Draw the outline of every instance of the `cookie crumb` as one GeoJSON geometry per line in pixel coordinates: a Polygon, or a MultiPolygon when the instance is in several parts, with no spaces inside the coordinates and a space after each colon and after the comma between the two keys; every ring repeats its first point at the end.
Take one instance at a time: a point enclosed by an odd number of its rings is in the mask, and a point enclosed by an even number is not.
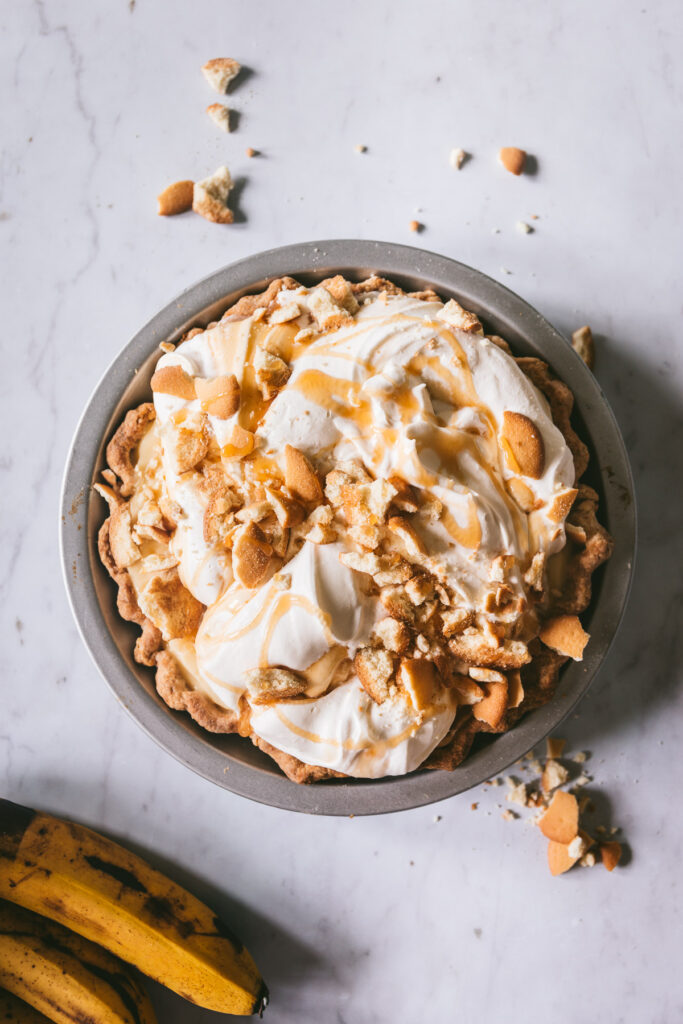
{"type": "Polygon", "coordinates": [[[227,133],[231,132],[230,109],[221,103],[213,103],[206,107],[206,113],[219,129],[227,133]]]}
{"type": "Polygon", "coordinates": [[[205,78],[210,86],[218,93],[223,93],[227,92],[229,84],[239,73],[241,69],[241,65],[235,60],[230,58],[217,58],[209,61],[203,65],[202,70],[205,78]]]}
{"type": "Polygon", "coordinates": [[[449,163],[452,168],[457,170],[461,169],[468,158],[468,155],[464,149],[460,148],[452,148],[449,155],[449,163]]]}
{"type": "Polygon", "coordinates": [[[551,758],[546,763],[541,779],[541,786],[545,793],[548,793],[562,785],[568,780],[569,774],[566,768],[557,761],[551,758]]]}
{"type": "Polygon", "coordinates": [[[503,147],[499,150],[498,159],[501,165],[509,172],[517,176],[523,173],[525,167],[527,156],[527,152],[517,147],[503,147]]]}
{"type": "Polygon", "coordinates": [[[367,152],[367,146],[359,143],[354,146],[354,148],[355,152],[359,154],[363,154],[367,152]]]}
{"type": "Polygon", "coordinates": [[[594,341],[591,329],[587,324],[575,330],[572,334],[572,346],[577,353],[589,369],[593,370],[595,359],[595,348],[594,341]]]}
{"type": "Polygon", "coordinates": [[[409,229],[413,232],[420,233],[424,229],[424,225],[420,222],[416,220],[412,220],[409,225],[409,229]]]}
{"type": "Polygon", "coordinates": [[[256,157],[260,155],[259,151],[252,147],[248,147],[245,152],[248,158],[252,158],[256,157]]]}
{"type": "Polygon", "coordinates": [[[527,790],[524,782],[515,783],[513,779],[508,781],[509,791],[506,796],[506,800],[509,802],[518,804],[525,807],[527,803],[527,790]]]}
{"type": "Polygon", "coordinates": [[[192,208],[194,184],[192,180],[180,180],[168,186],[157,196],[158,204],[158,215],[163,216],[173,216],[188,211],[192,208]]]}
{"type": "Polygon", "coordinates": [[[533,233],[533,229],[531,225],[524,221],[520,220],[516,222],[516,227],[517,231],[523,234],[528,234],[533,233]]]}

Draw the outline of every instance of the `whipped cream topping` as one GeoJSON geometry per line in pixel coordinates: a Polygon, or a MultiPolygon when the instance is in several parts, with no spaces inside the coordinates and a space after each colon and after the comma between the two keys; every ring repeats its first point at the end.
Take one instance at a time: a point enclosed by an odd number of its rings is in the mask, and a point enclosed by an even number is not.
{"type": "Polygon", "coordinates": [[[247,673],[256,667],[283,666],[305,674],[331,651],[341,646],[345,656],[353,657],[360,646],[368,640],[374,619],[370,603],[366,601],[358,586],[359,576],[340,562],[341,544],[318,545],[306,543],[284,569],[258,590],[248,590],[235,582],[205,614],[195,643],[203,677],[220,703],[237,710],[247,673]]]}
{"type": "MultiPolygon", "coordinates": [[[[554,498],[573,488],[573,458],[544,398],[508,354],[478,333],[460,330],[442,302],[374,293],[335,329],[322,334],[310,328],[322,289],[281,291],[278,304],[289,320],[270,324],[255,316],[224,322],[194,336],[160,359],[157,369],[179,365],[189,377],[207,379],[234,373],[243,393],[239,409],[226,420],[204,412],[200,399],[155,392],[156,430],[161,441],[164,487],[179,512],[172,547],[183,583],[207,608],[196,639],[196,683],[221,705],[239,712],[248,704],[251,732],[305,762],[359,777],[381,777],[415,770],[448,733],[458,705],[443,689],[424,702],[399,689],[377,704],[362,687],[351,662],[357,650],[369,642],[373,626],[387,614],[364,574],[340,562],[340,553],[362,551],[352,531],[338,524],[334,543],[304,542],[289,548],[276,573],[256,589],[247,589],[234,578],[230,549],[206,535],[205,522],[209,496],[199,473],[178,463],[179,432],[197,433],[207,417],[211,442],[207,457],[216,461],[248,504],[262,498],[263,486],[284,480],[284,448],[290,444],[307,456],[321,476],[348,463],[361,464],[373,479],[399,478],[430,499],[411,520],[418,541],[409,558],[446,587],[457,605],[493,621],[511,618],[486,602],[492,590],[492,564],[501,555],[511,556],[505,583],[513,597],[525,599],[524,569],[536,554],[551,555],[565,544],[563,524],[551,511],[554,498]],[[500,442],[504,411],[519,413],[531,420],[542,438],[545,456],[539,477],[523,476],[500,442]],[[253,702],[247,683],[250,671],[281,667],[300,674],[307,688],[294,699],[253,702]],[[254,384],[254,362],[259,349],[282,354],[292,371],[288,381],[270,403],[263,401],[254,384]],[[512,478],[519,478],[534,507],[526,513],[509,492],[512,478]],[[253,451],[241,452],[236,428],[253,436],[253,451]]],[[[406,557],[405,543],[398,534],[385,540],[385,546],[406,557]]]]}

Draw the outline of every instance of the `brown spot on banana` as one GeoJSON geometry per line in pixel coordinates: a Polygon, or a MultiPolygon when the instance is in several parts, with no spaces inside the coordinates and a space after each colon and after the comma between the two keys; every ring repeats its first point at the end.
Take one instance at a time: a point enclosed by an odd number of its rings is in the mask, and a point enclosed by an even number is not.
{"type": "Polygon", "coordinates": [[[33,821],[36,815],[35,811],[4,799],[0,799],[0,858],[14,860],[26,830],[33,821]]]}
{"type": "Polygon", "coordinates": [[[139,893],[145,894],[148,892],[147,888],[137,877],[134,873],[120,866],[104,860],[94,855],[86,855],[84,858],[89,865],[94,869],[108,875],[118,881],[123,885],[139,893]]]}

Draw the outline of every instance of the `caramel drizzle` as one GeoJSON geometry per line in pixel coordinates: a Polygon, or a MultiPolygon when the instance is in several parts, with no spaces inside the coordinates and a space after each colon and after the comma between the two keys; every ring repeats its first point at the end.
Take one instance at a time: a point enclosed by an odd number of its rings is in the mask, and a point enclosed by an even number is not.
{"type": "Polygon", "coordinates": [[[293,733],[299,737],[313,743],[322,744],[349,751],[363,751],[371,754],[382,749],[392,749],[415,733],[422,723],[418,721],[414,722],[400,733],[390,739],[368,744],[361,741],[328,739],[301,727],[290,720],[278,706],[272,706],[275,713],[280,721],[293,733]]]}
{"type": "MultiPolygon", "coordinates": [[[[283,594],[272,581],[264,598],[263,603],[252,619],[243,626],[230,633],[224,634],[212,634],[205,628],[205,636],[210,650],[216,645],[220,645],[238,640],[260,625],[270,610],[270,606],[273,600],[278,593],[283,594]]],[[[209,621],[212,616],[211,613],[208,617],[209,621]]]]}
{"type": "Polygon", "coordinates": [[[272,584],[265,596],[262,606],[250,621],[238,629],[230,633],[212,634],[205,628],[205,642],[207,653],[211,653],[249,634],[263,624],[270,612],[271,618],[267,623],[262,637],[257,665],[260,669],[270,666],[268,654],[274,633],[284,616],[294,608],[301,608],[319,621],[330,647],[336,643],[330,628],[331,616],[315,605],[312,600],[304,595],[284,591],[272,584]]]}
{"type": "Polygon", "coordinates": [[[330,630],[331,616],[315,605],[309,598],[304,595],[284,591],[278,591],[279,597],[273,609],[272,617],[268,623],[261,642],[258,664],[258,668],[266,668],[270,664],[268,654],[274,633],[283,617],[293,608],[301,608],[319,621],[330,647],[336,642],[330,630]]]}
{"type": "MultiPolygon", "coordinates": [[[[385,751],[393,749],[415,734],[427,718],[433,717],[447,706],[439,702],[434,702],[431,706],[428,713],[423,713],[414,721],[399,733],[392,737],[385,739],[365,742],[350,739],[342,740],[325,738],[292,722],[286,715],[281,705],[272,705],[272,709],[281,723],[288,729],[297,736],[312,743],[324,745],[347,751],[358,751],[371,758],[381,755],[385,751]]],[[[297,704],[313,702],[297,700],[297,704]]]]}

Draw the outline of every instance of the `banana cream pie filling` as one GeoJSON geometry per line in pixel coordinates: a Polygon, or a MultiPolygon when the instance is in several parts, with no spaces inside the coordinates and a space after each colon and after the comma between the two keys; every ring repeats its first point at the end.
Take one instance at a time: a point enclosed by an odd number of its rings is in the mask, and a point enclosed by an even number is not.
{"type": "Polygon", "coordinates": [[[248,736],[299,782],[340,774],[362,778],[400,775],[420,767],[453,767],[466,754],[476,732],[501,731],[552,694],[560,665],[569,657],[580,659],[588,638],[577,617],[590,600],[590,574],[611,552],[611,540],[595,518],[596,492],[577,483],[588,457],[569,424],[572,396],[538,359],[514,359],[504,340],[486,336],[479,319],[452,300],[444,303],[432,292],[408,294],[378,277],[355,285],[338,276],[309,289],[290,279],[276,280],[263,295],[244,297],[215,324],[192,330],[177,347],[166,345],[151,381],[153,401],[130,412],[108,446],[105,483],[96,485],[111,507],[100,535],[100,553],[119,588],[119,611],[143,627],[135,658],[156,668],[158,691],[171,707],[187,711],[205,728],[248,736]]]}

